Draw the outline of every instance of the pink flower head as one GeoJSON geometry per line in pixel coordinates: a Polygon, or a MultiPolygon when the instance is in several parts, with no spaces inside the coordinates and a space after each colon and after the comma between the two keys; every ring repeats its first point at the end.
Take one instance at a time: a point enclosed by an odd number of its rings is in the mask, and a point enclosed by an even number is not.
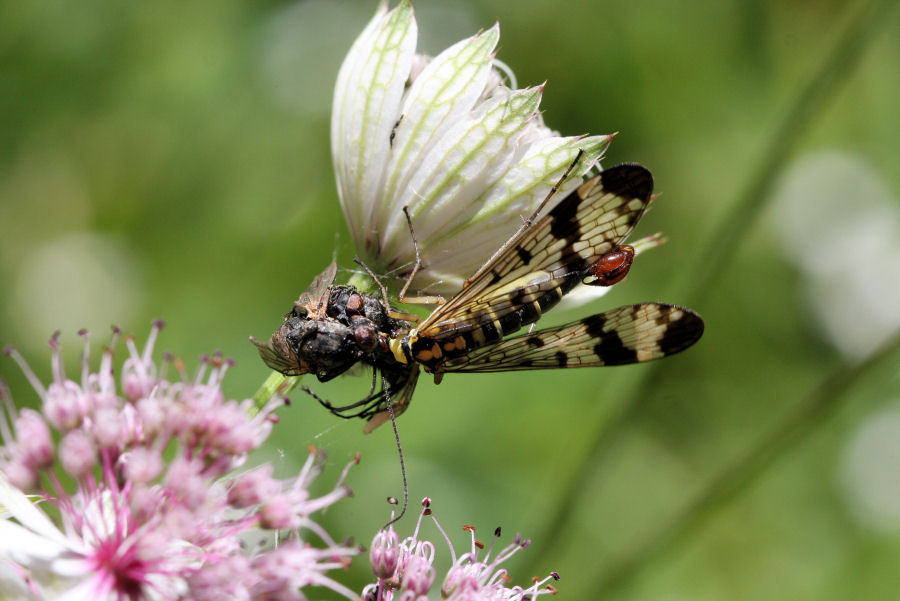
{"type": "MultiPolygon", "coordinates": [[[[451,564],[444,577],[440,592],[440,598],[461,601],[522,601],[546,594],[555,594],[556,590],[549,582],[560,578],[555,571],[543,579],[536,579],[529,587],[507,586],[509,579],[507,570],[500,565],[531,543],[516,536],[513,543],[501,549],[492,557],[493,548],[480,557],[485,546],[475,538],[475,527],[463,526],[470,536],[470,549],[458,556],[450,540],[432,513],[430,499],[425,498],[413,535],[399,542],[392,525],[375,535],[370,553],[370,559],[377,581],[364,589],[363,598],[372,601],[425,601],[436,577],[434,544],[418,537],[424,516],[430,516],[450,550],[451,564]]],[[[496,543],[502,531],[498,527],[494,532],[496,543]]]]}
{"type": "Polygon", "coordinates": [[[18,591],[17,598],[103,601],[304,599],[304,586],[325,586],[350,599],[354,593],[325,575],[328,571],[345,567],[358,549],[337,543],[314,520],[312,515],[351,493],[343,483],[349,464],[331,491],[314,498],[307,488],[323,469],[324,455],[312,449],[299,475],[291,480],[274,479],[270,465],[232,475],[267,437],[282,399],[273,396],[258,412],[252,402],[227,400],[220,386],[231,362],[216,355],[205,360],[197,374],[190,378],[181,362],[168,357],[158,364],[153,359],[154,343],[163,324],[156,322],[143,349],[139,350],[130,336],[125,342],[129,354],[116,382],[112,360],[118,332],[95,373],[91,371],[86,333],[80,381],[67,378],[56,335],[51,339],[53,379],[46,387],[14,349],[7,349],[31,383],[42,404],[41,411],[17,409],[7,388],[0,383],[0,469],[0,505],[7,511],[0,523],[0,591],[18,591]],[[244,549],[240,542],[251,531],[270,531],[266,537],[280,540],[278,547],[244,549]],[[52,520],[33,499],[55,506],[52,520]],[[311,531],[321,544],[314,546],[303,537],[311,531]]]}

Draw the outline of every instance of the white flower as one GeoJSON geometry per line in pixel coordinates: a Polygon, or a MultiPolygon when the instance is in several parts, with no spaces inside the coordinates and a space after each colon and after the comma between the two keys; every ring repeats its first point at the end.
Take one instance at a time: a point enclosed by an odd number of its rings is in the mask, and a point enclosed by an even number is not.
{"type": "Polygon", "coordinates": [[[340,70],[335,91],[332,120],[332,150],[340,200],[359,256],[373,271],[392,275],[396,286],[411,270],[416,256],[402,208],[408,207],[425,265],[411,289],[436,294],[452,295],[501,245],[544,198],[582,151],[577,165],[559,193],[560,197],[580,185],[583,176],[601,157],[612,136],[562,137],[545,126],[538,108],[544,85],[521,89],[503,79],[508,70],[493,58],[499,35],[499,25],[457,43],[433,58],[416,55],[417,29],[411,5],[405,0],[390,12],[384,3],[353,45],[340,70]]]}

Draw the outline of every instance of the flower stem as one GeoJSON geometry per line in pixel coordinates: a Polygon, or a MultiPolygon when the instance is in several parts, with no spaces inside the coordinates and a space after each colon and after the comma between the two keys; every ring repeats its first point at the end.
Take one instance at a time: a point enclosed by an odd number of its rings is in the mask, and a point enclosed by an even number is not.
{"type": "MultiPolygon", "coordinates": [[[[727,266],[770,200],[772,188],[787,165],[787,160],[821,112],[853,72],[865,50],[876,38],[879,27],[890,21],[885,13],[895,5],[889,0],[874,0],[857,13],[820,66],[798,92],[792,104],[784,113],[752,174],[746,187],[721,224],[717,227],[685,280],[692,288],[680,296],[689,307],[703,299],[720,279],[727,266]]],[[[606,590],[624,582],[638,572],[639,560],[653,556],[673,543],[678,535],[689,532],[705,516],[697,508],[712,509],[731,499],[773,462],[777,455],[770,449],[756,447],[712,481],[691,507],[675,517],[641,548],[612,571],[603,574],[598,584],[606,590]]],[[[660,362],[648,366],[644,379],[630,391],[618,412],[607,420],[580,464],[573,472],[541,539],[551,548],[563,534],[565,524],[578,504],[585,479],[596,477],[596,469],[626,426],[641,415],[655,395],[665,364],[660,362]]],[[[811,409],[803,420],[798,417],[788,418],[770,436],[781,440],[779,454],[823,422],[824,411],[811,409]]],[[[873,354],[868,360],[850,372],[854,380],[869,372],[869,367],[891,352],[899,341],[895,338],[885,351],[873,354]]],[[[848,386],[826,393],[820,399],[815,392],[810,403],[830,406],[848,386]]],[[[828,381],[847,376],[848,368],[842,367],[828,381]]]]}
{"type": "Polygon", "coordinates": [[[261,409],[271,399],[273,395],[278,394],[282,396],[287,396],[297,385],[303,376],[286,376],[276,371],[271,371],[270,375],[253,396],[254,403],[257,410],[261,409]]]}
{"type": "Polygon", "coordinates": [[[753,171],[748,184],[724,220],[716,229],[697,260],[689,277],[683,281],[692,287],[688,294],[691,300],[703,299],[719,279],[772,197],[772,192],[781,174],[790,165],[788,160],[817,118],[853,72],[866,50],[877,37],[879,29],[890,21],[886,13],[897,5],[889,0],[873,0],[856,14],[844,33],[838,37],[831,51],[799,91],[773,131],[773,135],[760,160],[753,171]]]}
{"type": "Polygon", "coordinates": [[[360,272],[354,272],[348,280],[348,285],[355,287],[359,291],[365,294],[374,294],[379,291],[375,283],[372,278],[365,274],[360,272]]]}
{"type": "Polygon", "coordinates": [[[846,364],[831,374],[802,401],[796,410],[792,412],[768,434],[763,436],[745,453],[727,465],[679,512],[654,534],[634,550],[602,572],[589,589],[599,593],[598,598],[612,591],[632,577],[651,562],[678,544],[682,544],[720,509],[743,492],[768,468],[827,420],[845,395],[879,367],[896,363],[900,356],[900,330],[887,342],[861,362],[854,365],[846,364]]]}

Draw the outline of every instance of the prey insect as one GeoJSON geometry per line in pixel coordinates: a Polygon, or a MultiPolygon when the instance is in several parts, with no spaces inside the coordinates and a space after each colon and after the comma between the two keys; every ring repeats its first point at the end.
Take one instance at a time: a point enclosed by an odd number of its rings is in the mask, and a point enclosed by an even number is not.
{"type": "Polygon", "coordinates": [[[266,364],[285,375],[315,374],[320,381],[327,381],[361,363],[374,369],[370,392],[357,402],[339,407],[309,392],[336,416],[367,418],[366,432],[389,420],[388,401],[397,416],[409,406],[421,369],[433,374],[436,384],[448,373],[474,373],[632,364],[665,357],[689,348],[703,335],[702,318],[688,309],[664,303],[643,303],[621,307],[567,324],[509,337],[537,320],[579,284],[609,286],[622,280],[630,269],[636,251],[624,243],[652,201],[653,178],[648,170],[641,165],[623,164],[606,169],[564,197],[543,216],[538,217],[541,207],[463,286],[459,292],[421,321],[393,310],[383,289],[382,298],[363,293],[350,286],[335,286],[336,266],[333,262],[300,298],[267,343],[255,341],[266,364]]]}

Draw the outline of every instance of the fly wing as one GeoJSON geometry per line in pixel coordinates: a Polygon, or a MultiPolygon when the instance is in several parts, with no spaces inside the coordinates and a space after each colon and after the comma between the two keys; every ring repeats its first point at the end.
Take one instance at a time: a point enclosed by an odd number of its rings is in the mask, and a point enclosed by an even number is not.
{"type": "Polygon", "coordinates": [[[544,216],[529,226],[524,226],[469,280],[463,290],[429,315],[418,328],[419,337],[441,341],[492,323],[503,325],[501,335],[506,334],[538,319],[542,311],[552,306],[581,280],[586,269],[619,244],[630,234],[650,203],[653,185],[652,175],[645,167],[635,164],[621,164],[607,169],[587,181],[564,198],[544,216]]]}
{"type": "Polygon", "coordinates": [[[324,316],[329,294],[336,277],[337,269],[337,264],[333,260],[332,263],[320,274],[315,278],[306,291],[301,294],[299,298],[294,304],[294,311],[313,319],[324,316]]]}
{"type": "MultiPolygon", "coordinates": [[[[283,325],[266,342],[260,342],[251,336],[250,340],[257,347],[262,359],[270,368],[287,376],[298,376],[312,372],[312,367],[307,361],[300,359],[292,349],[286,337],[286,333],[283,325]]],[[[293,310],[284,316],[284,322],[298,315],[311,319],[324,317],[331,288],[334,282],[337,271],[337,264],[333,261],[323,272],[316,277],[305,292],[295,301],[293,310]]]]}
{"type": "Polygon", "coordinates": [[[655,303],[644,303],[622,307],[567,324],[504,340],[498,343],[480,348],[461,356],[447,359],[440,367],[441,372],[487,372],[619,365],[643,362],[675,354],[691,346],[702,336],[704,325],[700,316],[688,309],[672,305],[655,303]]]}

